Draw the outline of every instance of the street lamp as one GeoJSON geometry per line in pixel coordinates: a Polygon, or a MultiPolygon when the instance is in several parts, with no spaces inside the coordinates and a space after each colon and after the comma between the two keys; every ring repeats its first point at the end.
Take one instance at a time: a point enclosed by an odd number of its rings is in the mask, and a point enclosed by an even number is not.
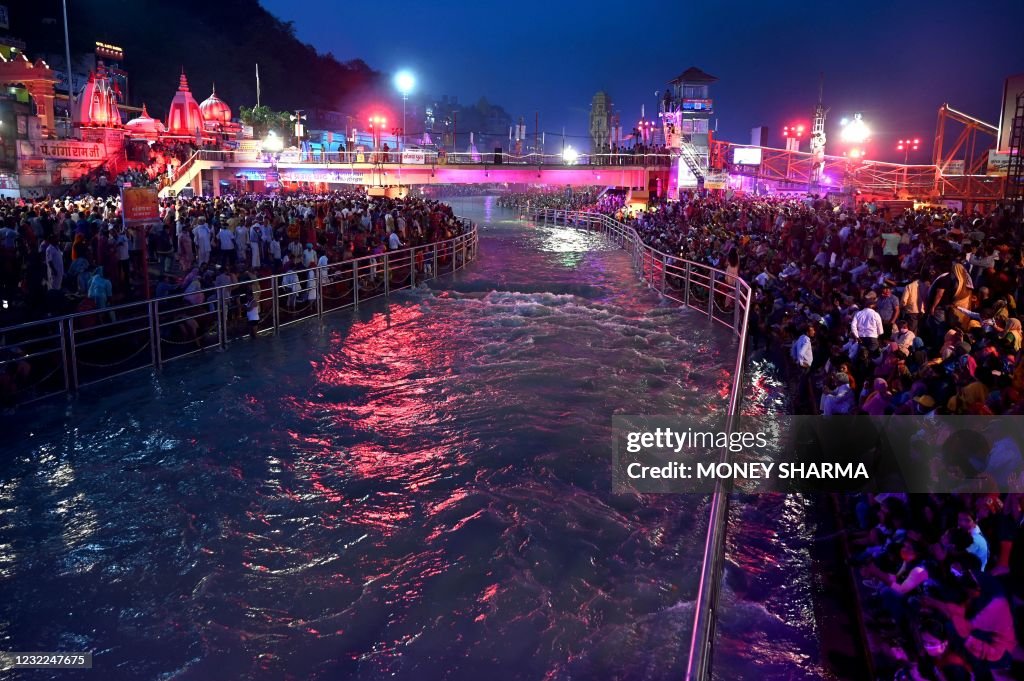
{"type": "Polygon", "coordinates": [[[271,170],[268,171],[265,178],[265,185],[268,190],[277,188],[280,183],[278,167],[278,162],[284,146],[283,138],[271,129],[262,142],[262,151],[270,155],[271,170]]]}
{"type": "Polygon", "coordinates": [[[283,149],[283,139],[272,130],[270,130],[262,142],[262,150],[271,154],[279,154],[283,149]]]}
{"type": "Polygon", "coordinates": [[[871,137],[871,130],[864,121],[860,113],[856,113],[853,119],[846,122],[843,126],[840,135],[841,141],[856,145],[864,144],[871,137]]]}
{"type": "MultiPolygon", "coordinates": [[[[406,70],[402,70],[397,73],[394,80],[395,85],[403,97],[403,124],[402,128],[403,136],[406,129],[406,103],[409,94],[415,86],[415,78],[412,73],[406,70]]],[[[400,139],[399,143],[400,149],[404,149],[404,144],[400,139]]]]}
{"type": "Polygon", "coordinates": [[[376,115],[370,117],[368,121],[375,152],[379,151],[380,143],[380,136],[382,130],[386,124],[386,118],[376,115]]]}
{"type": "Polygon", "coordinates": [[[917,151],[919,148],[920,140],[917,138],[899,139],[897,147],[897,151],[904,151],[905,155],[904,165],[908,164],[909,152],[911,150],[917,151]]]}

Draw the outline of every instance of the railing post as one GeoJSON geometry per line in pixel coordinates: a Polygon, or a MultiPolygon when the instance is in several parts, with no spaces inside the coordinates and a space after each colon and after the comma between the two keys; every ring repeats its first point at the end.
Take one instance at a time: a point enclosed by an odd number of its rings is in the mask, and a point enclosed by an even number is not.
{"type": "Polygon", "coordinates": [[[384,283],[384,291],[386,298],[390,293],[390,277],[389,256],[387,252],[385,252],[383,257],[384,283]]]}
{"type": "Polygon", "coordinates": [[[273,327],[275,335],[279,331],[280,323],[280,309],[279,286],[278,276],[276,275],[272,277],[272,309],[273,327]]]}
{"type": "Polygon", "coordinates": [[[714,309],[715,283],[715,273],[713,270],[709,270],[709,295],[708,308],[707,312],[709,319],[713,319],[714,309]]]}
{"type": "Polygon", "coordinates": [[[439,273],[438,269],[439,263],[439,256],[438,258],[439,251],[438,244],[434,244],[432,247],[433,251],[433,278],[435,279],[439,277],[439,273]]]}
{"type": "Polygon", "coordinates": [[[661,259],[661,293],[664,295],[667,289],[667,262],[666,258],[664,254],[662,254],[661,259]]]}
{"type": "Polygon", "coordinates": [[[228,307],[228,292],[225,288],[218,289],[217,304],[217,319],[218,341],[218,349],[223,352],[226,348],[228,307]]]}
{"type": "Polygon", "coordinates": [[[77,355],[74,336],[73,317],[67,320],[67,329],[68,347],[70,359],[70,363],[69,390],[77,392],[79,383],[78,376],[77,359],[77,355]]]}
{"type": "Polygon", "coordinates": [[[160,341],[159,315],[157,301],[151,300],[147,307],[147,313],[148,311],[151,351],[151,360],[152,364],[155,369],[160,369],[161,358],[158,353],[158,348],[160,341]]]}
{"type": "Polygon", "coordinates": [[[691,263],[687,260],[685,264],[684,294],[684,304],[686,307],[690,307],[690,295],[691,273],[691,263]]]}
{"type": "Polygon", "coordinates": [[[415,267],[416,267],[415,254],[415,247],[410,250],[410,288],[414,289],[416,285],[415,276],[416,272],[415,267]]]}
{"type": "Polygon", "coordinates": [[[359,270],[358,260],[352,260],[353,277],[352,275],[353,304],[357,305],[359,301],[359,285],[358,268],[359,270]]]}
{"type": "Polygon", "coordinates": [[[158,370],[162,368],[162,346],[160,320],[160,313],[158,301],[150,301],[151,340],[153,347],[153,358],[154,368],[158,370]]]}
{"type": "Polygon", "coordinates": [[[318,318],[322,318],[324,310],[323,288],[322,273],[320,266],[316,266],[315,280],[317,289],[317,314],[318,318]]]}
{"type": "Polygon", "coordinates": [[[65,392],[70,392],[70,376],[68,366],[68,345],[65,330],[65,325],[63,320],[58,320],[58,332],[60,336],[61,352],[61,364],[63,369],[65,392]]]}
{"type": "MultiPolygon", "coordinates": [[[[737,334],[741,334],[740,323],[741,318],[740,309],[740,301],[741,289],[738,281],[732,281],[733,289],[734,307],[733,305],[734,317],[733,324],[734,330],[737,334]]],[[[747,303],[744,303],[745,308],[747,303]]]]}

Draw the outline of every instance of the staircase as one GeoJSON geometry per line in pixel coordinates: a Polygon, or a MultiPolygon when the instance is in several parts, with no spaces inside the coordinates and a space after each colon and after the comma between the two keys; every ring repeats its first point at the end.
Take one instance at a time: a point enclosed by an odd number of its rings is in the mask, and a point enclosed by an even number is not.
{"type": "Polygon", "coordinates": [[[1009,155],[1005,188],[1005,197],[1012,202],[1018,221],[1024,220],[1024,92],[1016,96],[1016,111],[1011,124],[1011,132],[1009,144],[1009,155]]]}
{"type": "Polygon", "coordinates": [[[198,158],[200,151],[195,151],[192,156],[177,169],[170,183],[166,185],[159,190],[159,198],[166,198],[172,194],[176,195],[183,189],[189,186],[193,180],[202,170],[202,165],[197,163],[198,158]]]}
{"type": "Polygon", "coordinates": [[[680,148],[680,154],[683,161],[696,178],[700,180],[707,175],[706,160],[701,156],[691,142],[683,142],[680,148]]]}

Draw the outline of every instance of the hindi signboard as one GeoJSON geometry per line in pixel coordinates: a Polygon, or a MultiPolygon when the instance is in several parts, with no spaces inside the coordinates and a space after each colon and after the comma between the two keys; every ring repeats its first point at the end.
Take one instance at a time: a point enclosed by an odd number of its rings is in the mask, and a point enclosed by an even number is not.
{"type": "Polygon", "coordinates": [[[134,187],[130,188],[122,188],[122,212],[124,224],[128,226],[152,224],[160,221],[158,194],[156,188],[146,187],[134,187]]]}
{"type": "Polygon", "coordinates": [[[1009,152],[998,152],[994,149],[989,151],[988,155],[987,174],[992,175],[1007,176],[1009,164],[1009,152]]]}
{"type": "Polygon", "coordinates": [[[728,175],[725,173],[708,173],[705,177],[704,185],[705,189],[724,189],[727,187],[728,179],[728,175]]]}
{"type": "Polygon", "coordinates": [[[18,154],[19,158],[41,157],[45,159],[56,160],[103,161],[106,157],[106,148],[104,144],[97,142],[84,142],[73,140],[40,140],[36,141],[18,140],[18,154]]]}
{"type": "Polygon", "coordinates": [[[942,175],[965,175],[965,161],[961,159],[959,160],[952,160],[948,162],[942,175]]]}
{"type": "Polygon", "coordinates": [[[401,155],[401,164],[425,164],[426,160],[426,156],[424,150],[404,150],[401,155]]]}

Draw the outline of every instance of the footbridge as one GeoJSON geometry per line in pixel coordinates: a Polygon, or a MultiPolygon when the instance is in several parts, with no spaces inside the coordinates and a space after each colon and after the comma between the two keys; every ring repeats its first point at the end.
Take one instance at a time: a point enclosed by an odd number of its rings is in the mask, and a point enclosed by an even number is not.
{"type": "Polygon", "coordinates": [[[560,155],[444,154],[423,151],[378,153],[347,152],[315,153],[286,152],[278,156],[228,151],[199,150],[178,168],[171,182],[161,190],[161,196],[173,196],[189,188],[196,194],[218,195],[225,185],[250,191],[263,191],[277,183],[323,189],[330,186],[353,185],[388,188],[416,185],[504,183],[585,186],[602,185],[647,190],[660,180],[667,191],[672,158],[667,154],[608,154],[575,157],[570,163],[560,155]]]}

